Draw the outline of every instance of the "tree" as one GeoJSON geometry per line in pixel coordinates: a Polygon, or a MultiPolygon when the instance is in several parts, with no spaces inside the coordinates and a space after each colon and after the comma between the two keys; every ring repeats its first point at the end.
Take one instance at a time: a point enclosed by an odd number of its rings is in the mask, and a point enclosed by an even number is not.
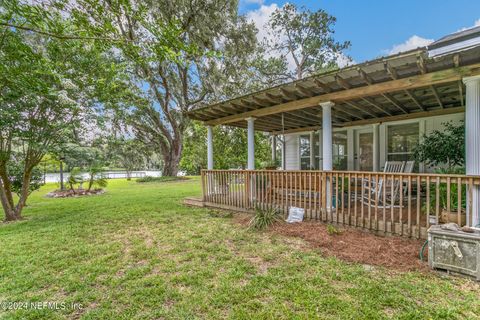
{"type": "MultiPolygon", "coordinates": [[[[285,80],[290,80],[301,79],[306,76],[325,70],[336,68],[338,64],[337,62],[339,58],[348,59],[343,53],[350,45],[349,41],[343,42],[337,42],[333,37],[336,18],[330,15],[322,9],[313,12],[304,8],[297,8],[296,4],[287,3],[284,6],[274,11],[269,19],[268,26],[268,39],[264,39],[264,43],[267,48],[266,54],[271,56],[263,63],[263,67],[268,67],[272,70],[276,71],[278,78],[285,80]],[[289,70],[287,62],[289,58],[293,61],[294,66],[293,70],[289,70]]],[[[271,76],[273,74],[267,70],[264,73],[271,76]]]]}
{"type": "Polygon", "coordinates": [[[223,0],[213,1],[181,0],[177,1],[163,0],[159,1],[113,0],[76,0],[68,10],[82,28],[90,31],[91,33],[122,40],[111,44],[120,61],[126,64],[131,74],[131,85],[137,87],[141,92],[141,99],[126,107],[129,121],[137,138],[162,154],[164,175],[176,175],[183,148],[183,134],[188,126],[186,114],[201,103],[210,101],[224,95],[226,91],[218,87],[220,83],[234,81],[240,63],[240,53],[254,48],[255,35],[253,26],[237,14],[238,6],[237,1],[223,0]]]}
{"type": "Polygon", "coordinates": [[[460,124],[456,125],[451,122],[443,123],[444,127],[443,131],[436,130],[424,135],[422,140],[415,149],[415,157],[417,161],[422,162],[429,166],[437,167],[443,165],[447,165],[447,170],[443,173],[456,172],[455,167],[460,167],[464,166],[465,160],[465,128],[463,120],[460,124]]]}
{"type": "Polygon", "coordinates": [[[69,22],[63,19],[61,15],[45,9],[41,6],[10,0],[2,2],[0,17],[3,26],[0,32],[0,116],[0,198],[5,215],[5,219],[9,221],[21,219],[23,209],[30,192],[30,185],[34,169],[45,155],[57,146],[76,134],[76,130],[82,127],[78,124],[87,118],[88,114],[99,101],[98,96],[112,81],[107,76],[114,74],[110,70],[109,56],[103,55],[95,43],[88,43],[78,40],[66,41],[62,36],[63,32],[71,32],[73,28],[69,22]],[[23,164],[21,188],[17,202],[12,196],[13,188],[10,181],[9,166],[14,160],[23,164]],[[34,31],[28,25],[33,26],[44,31],[40,32],[34,31]],[[12,155],[16,150],[16,160],[12,155]]]}
{"type": "Polygon", "coordinates": [[[115,157],[120,163],[127,173],[127,180],[131,180],[131,172],[137,169],[140,169],[144,167],[146,162],[146,158],[150,155],[150,151],[141,141],[130,139],[119,138],[110,140],[109,144],[109,148],[112,155],[115,155],[115,157]]]}

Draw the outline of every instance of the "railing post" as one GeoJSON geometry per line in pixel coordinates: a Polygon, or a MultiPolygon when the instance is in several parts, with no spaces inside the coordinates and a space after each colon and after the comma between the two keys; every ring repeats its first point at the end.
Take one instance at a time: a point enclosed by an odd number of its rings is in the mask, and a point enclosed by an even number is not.
{"type": "Polygon", "coordinates": [[[206,198],[205,185],[205,174],[203,168],[201,171],[201,176],[202,192],[202,202],[206,202],[206,198]]]}

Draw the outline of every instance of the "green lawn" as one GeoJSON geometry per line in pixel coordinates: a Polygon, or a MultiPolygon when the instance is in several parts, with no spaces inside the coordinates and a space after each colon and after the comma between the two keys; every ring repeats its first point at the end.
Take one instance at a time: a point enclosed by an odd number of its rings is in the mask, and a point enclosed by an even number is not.
{"type": "Polygon", "coordinates": [[[325,257],[299,240],[263,233],[254,233],[235,223],[231,218],[215,216],[209,210],[185,207],[181,204],[183,197],[200,195],[199,180],[142,184],[122,180],[110,181],[107,194],[85,198],[48,199],[43,196],[55,186],[49,185],[33,195],[25,212],[26,220],[18,223],[0,225],[0,301],[44,301],[82,304],[84,309],[0,311],[0,317],[16,319],[61,319],[65,318],[100,319],[213,319],[236,318],[244,319],[311,318],[334,319],[378,319],[385,318],[408,319],[480,319],[480,290],[478,284],[466,279],[441,277],[416,273],[401,273],[379,268],[373,270],[325,257]]]}

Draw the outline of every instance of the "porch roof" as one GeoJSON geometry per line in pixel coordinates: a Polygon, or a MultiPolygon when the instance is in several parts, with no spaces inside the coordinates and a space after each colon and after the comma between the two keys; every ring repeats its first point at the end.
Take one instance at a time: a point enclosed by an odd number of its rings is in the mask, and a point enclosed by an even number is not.
{"type": "Polygon", "coordinates": [[[255,117],[255,130],[276,133],[288,133],[315,130],[321,127],[321,108],[318,103],[330,101],[335,103],[332,112],[333,126],[342,127],[407,119],[436,115],[463,112],[465,103],[463,77],[480,75],[480,46],[476,45],[433,57],[427,47],[376,59],[337,70],[308,77],[193,110],[187,115],[192,119],[203,121],[206,125],[216,125],[223,124],[243,128],[247,126],[246,118],[255,117]]]}

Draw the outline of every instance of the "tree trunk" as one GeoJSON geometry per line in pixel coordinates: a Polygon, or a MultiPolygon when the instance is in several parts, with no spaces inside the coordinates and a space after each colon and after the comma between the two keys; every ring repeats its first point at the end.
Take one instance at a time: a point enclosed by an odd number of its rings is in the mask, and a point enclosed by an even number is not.
{"type": "Polygon", "coordinates": [[[162,176],[177,176],[178,172],[178,166],[180,161],[182,149],[182,142],[180,141],[175,141],[172,146],[168,153],[164,154],[163,157],[164,164],[163,167],[162,176]]]}

